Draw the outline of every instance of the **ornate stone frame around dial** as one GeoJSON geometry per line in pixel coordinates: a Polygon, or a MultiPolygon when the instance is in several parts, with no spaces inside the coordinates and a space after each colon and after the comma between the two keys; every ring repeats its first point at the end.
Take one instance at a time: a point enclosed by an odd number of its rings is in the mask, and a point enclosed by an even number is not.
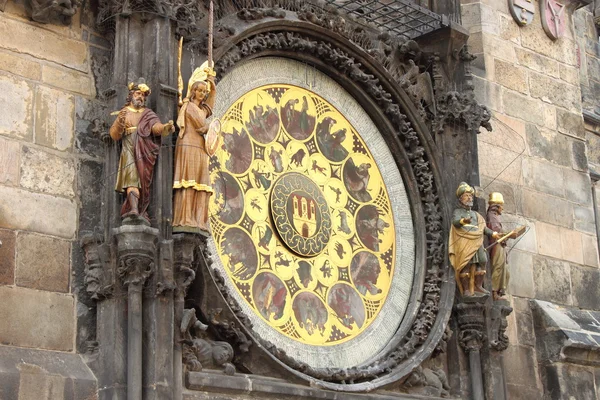
{"type": "Polygon", "coordinates": [[[407,93],[397,85],[387,71],[375,59],[346,39],[328,30],[298,21],[280,20],[258,23],[230,40],[215,52],[217,76],[224,76],[237,62],[264,56],[279,56],[310,63],[329,75],[350,93],[372,117],[393,154],[406,186],[411,205],[415,233],[416,255],[415,276],[409,305],[399,329],[385,348],[368,363],[347,369],[316,369],[296,361],[270,343],[253,334],[252,326],[229,292],[218,270],[211,269],[214,279],[227,302],[249,334],[276,360],[282,363],[288,370],[320,387],[345,391],[367,391],[392,383],[407,375],[431,355],[445,337],[446,328],[452,308],[455,286],[453,275],[448,273],[445,238],[448,219],[443,197],[443,183],[438,168],[440,156],[421,116],[407,93]]]}

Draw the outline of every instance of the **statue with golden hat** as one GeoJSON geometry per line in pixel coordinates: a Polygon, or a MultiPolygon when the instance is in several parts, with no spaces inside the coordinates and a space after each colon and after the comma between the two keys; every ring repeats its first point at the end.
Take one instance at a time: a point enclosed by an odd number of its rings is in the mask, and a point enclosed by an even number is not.
{"type": "Polygon", "coordinates": [[[500,234],[487,227],[485,220],[480,214],[472,210],[475,190],[465,182],[461,182],[456,192],[459,203],[459,207],[454,210],[450,232],[448,249],[450,262],[455,271],[456,279],[459,290],[462,295],[468,297],[485,295],[490,293],[483,286],[484,278],[486,273],[485,269],[488,259],[484,246],[484,235],[494,239],[500,239],[500,234]]]}

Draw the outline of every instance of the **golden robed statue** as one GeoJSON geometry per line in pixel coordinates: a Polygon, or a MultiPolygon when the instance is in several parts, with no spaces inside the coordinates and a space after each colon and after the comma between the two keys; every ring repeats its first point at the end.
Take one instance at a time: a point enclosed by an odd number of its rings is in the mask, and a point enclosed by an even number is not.
{"type": "Polygon", "coordinates": [[[185,232],[209,235],[209,201],[213,191],[210,185],[209,166],[209,157],[214,154],[218,146],[220,137],[220,124],[217,119],[210,125],[207,119],[212,115],[216,94],[216,90],[214,81],[215,73],[206,61],[202,66],[196,69],[189,81],[187,94],[179,111],[177,122],[179,133],[176,144],[175,155],[173,221],[173,232],[185,232]]]}

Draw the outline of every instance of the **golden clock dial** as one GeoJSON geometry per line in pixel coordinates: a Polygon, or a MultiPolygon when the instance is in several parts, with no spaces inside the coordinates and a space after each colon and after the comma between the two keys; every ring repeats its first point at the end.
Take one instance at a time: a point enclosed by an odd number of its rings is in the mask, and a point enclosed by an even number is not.
{"type": "Polygon", "coordinates": [[[211,224],[217,249],[225,270],[244,301],[266,323],[281,334],[305,344],[325,346],[343,343],[361,334],[376,318],[390,290],[396,252],[395,228],[389,197],[378,166],[362,138],[340,111],[317,94],[307,89],[287,84],[270,84],[253,89],[235,101],[223,116],[223,147],[210,161],[211,177],[215,191],[211,208],[211,224]]]}

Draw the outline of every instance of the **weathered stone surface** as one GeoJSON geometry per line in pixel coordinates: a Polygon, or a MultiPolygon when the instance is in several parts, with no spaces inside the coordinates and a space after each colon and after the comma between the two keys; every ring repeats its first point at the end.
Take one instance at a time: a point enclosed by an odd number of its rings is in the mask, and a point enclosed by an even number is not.
{"type": "Polygon", "coordinates": [[[0,320],[11,322],[0,324],[0,343],[6,345],[41,348],[51,350],[72,351],[74,343],[74,304],[72,295],[68,295],[22,288],[0,286],[0,320]]]}
{"type": "Polygon", "coordinates": [[[99,47],[90,46],[90,50],[91,70],[93,75],[96,93],[96,94],[100,94],[109,87],[111,75],[110,51],[105,49],[97,48],[99,47]]]}
{"type": "Polygon", "coordinates": [[[34,400],[97,400],[96,389],[96,379],[79,354],[18,348],[3,346],[0,349],[0,398],[5,399],[34,400]]]}
{"type": "Polygon", "coordinates": [[[557,129],[557,113],[556,108],[554,105],[548,104],[544,104],[544,125],[545,127],[553,130],[557,129]]]}
{"type": "Polygon", "coordinates": [[[40,29],[38,26],[20,21],[6,18],[0,19],[0,47],[19,53],[23,53],[28,54],[40,59],[52,61],[83,72],[87,72],[88,65],[87,54],[87,45],[83,42],[77,41],[44,29],[40,29]]]}
{"type": "Polygon", "coordinates": [[[504,40],[508,40],[516,44],[520,44],[520,35],[519,26],[515,23],[513,18],[509,15],[499,14],[499,37],[504,40]]]}
{"type": "Polygon", "coordinates": [[[538,249],[537,242],[536,223],[521,216],[504,212],[503,216],[504,226],[508,231],[520,226],[526,226],[527,228],[526,233],[514,241],[512,239],[508,242],[512,248],[533,253],[537,253],[538,249]]]}
{"type": "Polygon", "coordinates": [[[539,101],[510,90],[504,89],[502,91],[502,96],[503,112],[510,116],[522,119],[529,122],[535,123],[539,123],[544,120],[544,113],[543,106],[539,101]]]}
{"type": "Polygon", "coordinates": [[[98,101],[90,100],[80,97],[76,97],[75,101],[76,113],[76,125],[75,148],[77,152],[93,157],[98,158],[103,157],[105,148],[105,144],[100,139],[102,134],[108,132],[108,128],[103,122],[108,112],[104,103],[98,101]]]}
{"type": "Polygon", "coordinates": [[[75,165],[72,159],[66,159],[32,147],[23,146],[21,160],[21,174],[20,183],[22,187],[39,192],[69,197],[74,197],[75,165]]]}
{"type": "Polygon", "coordinates": [[[531,72],[529,75],[529,83],[530,95],[543,101],[548,102],[576,111],[580,109],[581,105],[581,92],[579,86],[571,85],[560,81],[542,74],[531,72]]]}
{"type": "Polygon", "coordinates": [[[15,261],[16,249],[16,231],[0,229],[0,240],[3,244],[0,248],[0,285],[10,285],[14,284],[15,261]]]}
{"type": "Polygon", "coordinates": [[[519,92],[525,94],[529,92],[526,70],[514,64],[497,59],[494,59],[494,76],[497,83],[508,88],[519,92]]]}
{"type": "Polygon", "coordinates": [[[527,346],[509,346],[504,353],[505,360],[510,360],[510,368],[505,368],[506,378],[507,384],[521,385],[530,387],[531,388],[539,388],[536,370],[537,370],[537,364],[534,349],[527,346]]]}
{"type": "Polygon", "coordinates": [[[10,76],[0,75],[0,93],[4,94],[0,99],[0,110],[3,110],[0,114],[0,134],[7,135],[21,139],[31,140],[33,135],[32,126],[32,121],[33,93],[31,85],[23,81],[10,76]]]}
{"type": "Polygon", "coordinates": [[[574,170],[581,171],[588,171],[588,158],[586,154],[586,143],[582,141],[575,141],[575,139],[572,143],[572,166],[574,170]]]}
{"type": "Polygon", "coordinates": [[[599,261],[598,248],[598,244],[597,237],[583,234],[582,237],[582,241],[584,264],[593,267],[600,267],[599,261]]]}
{"type": "Polygon", "coordinates": [[[517,47],[515,50],[519,64],[526,67],[553,77],[559,77],[560,75],[559,63],[552,59],[539,54],[536,52],[517,47]]]}
{"type": "Polygon", "coordinates": [[[533,256],[529,253],[513,249],[509,254],[509,266],[510,278],[507,291],[512,295],[517,296],[521,296],[530,298],[534,297],[533,266],[533,256]]]}
{"type": "Polygon", "coordinates": [[[475,85],[474,91],[476,99],[481,103],[485,105],[492,110],[496,111],[500,111],[502,107],[501,92],[501,86],[486,79],[481,78],[477,76],[473,76],[474,87],[475,85]]]}
{"type": "Polygon", "coordinates": [[[511,62],[517,62],[515,51],[515,47],[512,42],[500,39],[497,35],[490,33],[486,32],[482,32],[482,38],[483,48],[485,51],[485,53],[493,57],[505,60],[511,62]]]}
{"type": "Polygon", "coordinates": [[[485,187],[484,195],[486,199],[489,198],[489,194],[493,192],[499,192],[503,194],[504,204],[504,214],[510,213],[513,214],[520,210],[520,202],[518,207],[517,205],[517,201],[515,197],[514,185],[512,185],[497,179],[493,181],[493,178],[482,176],[481,181],[482,186],[485,187]]]}
{"type": "Polygon", "coordinates": [[[562,252],[562,259],[580,264],[583,264],[583,253],[581,233],[570,229],[560,228],[560,232],[562,252]]]}
{"type": "Polygon", "coordinates": [[[549,161],[560,165],[567,166],[571,166],[571,156],[570,152],[571,146],[570,141],[574,140],[554,131],[546,129],[539,129],[534,125],[530,124],[526,127],[528,147],[530,150],[531,155],[543,158],[549,161]]]}
{"type": "Polygon", "coordinates": [[[565,183],[563,179],[562,168],[556,166],[550,163],[530,158],[525,158],[522,163],[523,171],[523,184],[528,187],[535,189],[542,192],[562,197],[564,196],[564,189],[565,183]]]}
{"type": "Polygon", "coordinates": [[[69,292],[70,250],[71,243],[65,240],[57,239],[35,234],[19,233],[17,240],[17,264],[15,281],[18,286],[64,293],[69,292]]]}
{"type": "Polygon", "coordinates": [[[27,191],[9,187],[0,187],[0,227],[5,228],[25,230],[53,235],[66,238],[72,238],[75,232],[77,219],[77,206],[74,201],[49,195],[33,193],[27,191]]]}
{"type": "Polygon", "coordinates": [[[579,231],[591,234],[596,234],[596,228],[594,211],[591,206],[587,207],[583,207],[574,205],[574,228],[579,231]]]}
{"type": "Polygon", "coordinates": [[[532,218],[544,222],[569,228],[573,228],[573,207],[568,201],[524,188],[522,192],[523,198],[523,213],[525,217],[532,218]]]}
{"type": "Polygon", "coordinates": [[[581,113],[574,113],[561,109],[557,109],[557,116],[558,128],[560,132],[564,132],[578,137],[585,138],[585,133],[584,122],[581,113]]]}
{"type": "Polygon", "coordinates": [[[518,399],[539,400],[543,400],[543,392],[539,389],[521,385],[507,384],[508,399],[518,399]]]}
{"type": "Polygon", "coordinates": [[[552,392],[557,399],[563,399],[592,400],[596,399],[594,387],[594,376],[593,369],[587,368],[566,363],[554,363],[545,367],[547,378],[545,384],[547,390],[552,392]]]}
{"type": "Polygon", "coordinates": [[[597,77],[595,78],[600,77],[600,60],[594,57],[587,57],[587,65],[588,73],[590,76],[597,77]]]}
{"type": "Polygon", "coordinates": [[[521,28],[521,43],[523,47],[551,58],[563,63],[574,66],[577,65],[577,60],[576,45],[572,39],[565,37],[553,42],[546,34],[543,29],[540,29],[541,23],[538,11],[535,15],[533,23],[527,26],[521,28]]]}
{"type": "Polygon", "coordinates": [[[503,181],[514,184],[521,184],[522,180],[522,158],[520,154],[515,152],[480,141],[478,147],[479,159],[479,169],[481,174],[491,177],[495,177],[503,181]]]}
{"type": "Polygon", "coordinates": [[[557,303],[570,305],[572,303],[571,296],[570,265],[565,262],[540,256],[534,256],[533,263],[533,268],[534,280],[536,287],[536,294],[535,298],[549,301],[557,303]]]}
{"type": "Polygon", "coordinates": [[[43,82],[56,87],[87,96],[95,96],[93,83],[89,75],[65,69],[59,69],[44,65],[42,68],[42,80],[43,82]]]}
{"type": "Polygon", "coordinates": [[[563,64],[560,64],[560,78],[568,83],[572,84],[573,85],[579,85],[580,83],[579,75],[579,71],[577,68],[568,66],[563,64]]]}
{"type": "Polygon", "coordinates": [[[67,150],[71,148],[73,140],[74,130],[74,116],[75,109],[73,96],[60,91],[41,86],[38,86],[35,98],[35,139],[36,143],[40,144],[60,150],[67,150]]]}
{"type": "Polygon", "coordinates": [[[592,185],[590,179],[589,174],[576,171],[569,169],[563,169],[565,188],[565,197],[571,201],[586,206],[592,206],[592,185]]]}
{"type": "Polygon", "coordinates": [[[82,160],[79,165],[78,182],[78,192],[81,205],[79,219],[79,231],[96,231],[100,226],[100,213],[97,211],[101,209],[101,194],[105,184],[112,185],[112,180],[108,182],[102,180],[103,165],[98,162],[87,160],[82,160]]]}
{"type": "Polygon", "coordinates": [[[0,52],[0,69],[13,74],[19,75],[32,80],[40,80],[41,74],[41,68],[40,64],[34,61],[7,51],[0,52]]]}
{"type": "Polygon", "coordinates": [[[600,269],[571,264],[570,268],[571,270],[572,287],[574,300],[574,305],[584,309],[600,310],[600,269]]]}
{"type": "Polygon", "coordinates": [[[590,164],[594,164],[600,167],[600,136],[592,132],[586,131],[587,151],[587,157],[589,160],[590,164]]]}
{"type": "Polygon", "coordinates": [[[0,183],[12,185],[18,185],[19,179],[19,159],[20,147],[18,142],[0,138],[0,183]]]}
{"type": "Polygon", "coordinates": [[[536,231],[538,242],[538,250],[540,254],[561,259],[562,253],[562,246],[560,228],[554,225],[541,222],[536,222],[536,231]]]}
{"type": "Polygon", "coordinates": [[[516,312],[516,321],[518,333],[518,341],[520,345],[522,345],[534,347],[536,338],[535,337],[533,319],[531,313],[516,312]]]}

